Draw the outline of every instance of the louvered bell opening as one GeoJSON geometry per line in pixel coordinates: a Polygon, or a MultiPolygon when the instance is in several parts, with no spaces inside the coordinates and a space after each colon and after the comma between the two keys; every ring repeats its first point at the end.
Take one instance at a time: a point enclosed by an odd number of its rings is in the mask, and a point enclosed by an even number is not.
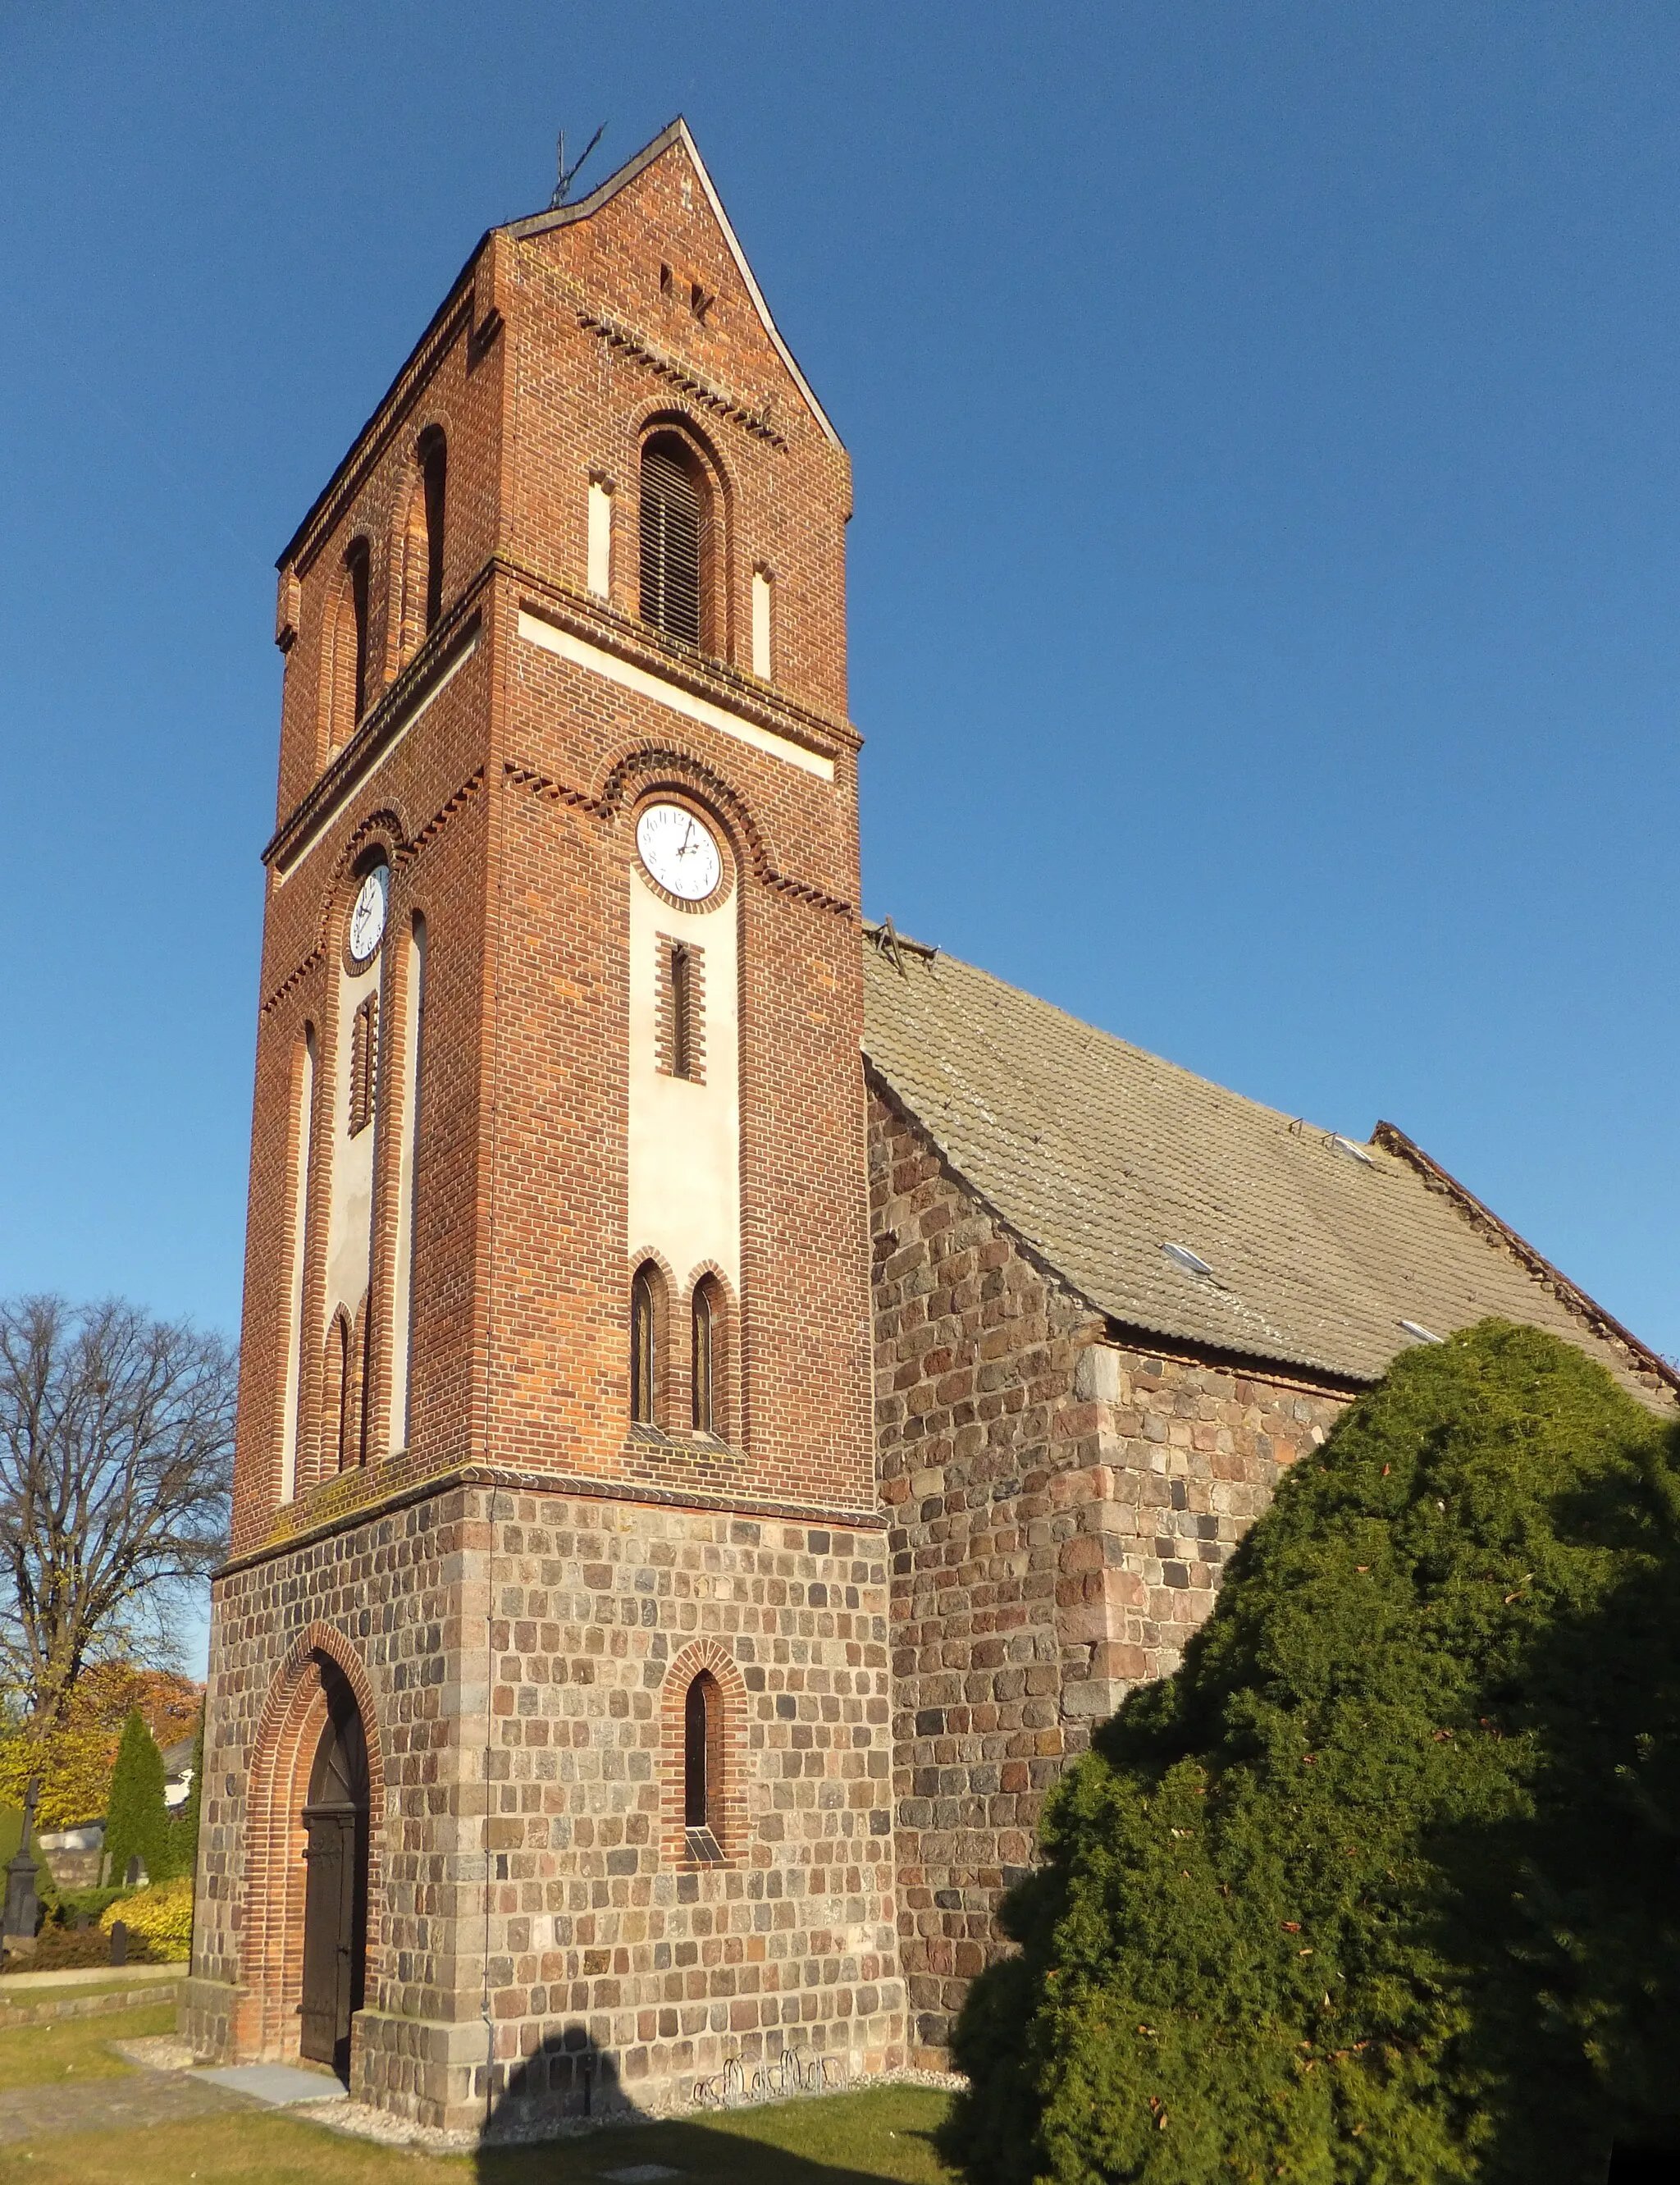
{"type": "Polygon", "coordinates": [[[641,468],[640,523],[640,595],[642,619],[670,636],[697,648],[700,642],[700,500],[688,470],[655,445],[644,450],[641,468]]]}

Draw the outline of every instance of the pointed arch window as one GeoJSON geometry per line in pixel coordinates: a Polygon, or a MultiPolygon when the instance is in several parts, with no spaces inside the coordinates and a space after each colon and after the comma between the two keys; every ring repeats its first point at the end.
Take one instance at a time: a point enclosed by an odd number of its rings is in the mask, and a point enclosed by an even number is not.
{"type": "Polygon", "coordinates": [[[352,1379],[353,1338],[349,1317],[341,1307],[335,1314],[329,1329],[322,1407],[323,1475],[327,1476],[349,1469],[352,1459],[354,1394],[352,1379]]]}
{"type": "Polygon", "coordinates": [[[717,1285],[708,1277],[697,1283],[693,1294],[691,1315],[692,1361],[691,1374],[692,1423],[695,1432],[714,1436],[717,1432],[717,1348],[721,1333],[717,1285]]]}
{"type": "Polygon", "coordinates": [[[721,1689],[710,1671],[702,1670],[690,1681],[684,1697],[684,1818],[686,1847],[689,1858],[709,1862],[719,1861],[724,1857],[718,1834],[722,1816],[723,1710],[721,1689]]]}
{"type": "Polygon", "coordinates": [[[645,1263],[637,1271],[633,1280],[631,1299],[631,1417],[633,1424],[649,1426],[656,1424],[656,1409],[657,1310],[658,1297],[656,1272],[651,1264],[645,1263]]]}
{"type": "Polygon", "coordinates": [[[643,620],[671,638],[697,648],[703,641],[702,560],[705,544],[706,484],[695,454],[678,435],[667,433],[654,436],[643,448],[640,471],[640,612],[643,620]]]}

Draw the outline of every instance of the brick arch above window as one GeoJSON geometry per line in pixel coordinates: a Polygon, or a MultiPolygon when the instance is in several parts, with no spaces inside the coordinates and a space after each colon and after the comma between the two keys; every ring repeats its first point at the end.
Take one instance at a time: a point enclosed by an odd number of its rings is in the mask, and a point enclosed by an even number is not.
{"type": "Polygon", "coordinates": [[[630,746],[609,759],[593,796],[604,817],[615,819],[661,788],[670,788],[705,808],[725,835],[740,869],[750,869],[761,880],[773,880],[775,874],[773,848],[762,824],[742,794],[702,758],[674,745],[630,746]]]}
{"type": "Polygon", "coordinates": [[[684,1303],[690,1346],[689,1384],[690,1422],[696,1431],[706,1431],[734,1449],[743,1445],[740,1407],[740,1305],[734,1288],[720,1266],[708,1260],[691,1271],[684,1303]],[[703,1422],[698,1374],[696,1311],[704,1294],[712,1306],[712,1378],[710,1424],[703,1422]]]}
{"type": "Polygon", "coordinates": [[[670,641],[717,658],[728,655],[729,493],[717,454],[689,419],[679,413],[655,412],[642,426],[636,461],[637,601],[639,620],[670,641]]]}
{"type": "Polygon", "coordinates": [[[673,1309],[681,1292],[668,1261],[655,1249],[648,1248],[631,1255],[627,1281],[628,1425],[667,1430],[672,1424],[672,1393],[676,1378],[673,1369],[673,1309]],[[651,1327],[644,1334],[637,1317],[645,1285],[652,1311],[651,1327]]]}
{"type": "Polygon", "coordinates": [[[669,1665],[661,1690],[661,1852],[664,1863],[691,1869],[698,1866],[738,1864],[745,1853],[750,1819],[745,1793],[747,1777],[748,1696],[742,1674],[730,1654],[717,1640],[706,1637],[685,1647],[669,1665]],[[711,1763],[710,1830],[719,1857],[707,1857],[694,1841],[686,1818],[688,1700],[696,1678],[709,1675],[717,1690],[717,1724],[711,1763]]]}

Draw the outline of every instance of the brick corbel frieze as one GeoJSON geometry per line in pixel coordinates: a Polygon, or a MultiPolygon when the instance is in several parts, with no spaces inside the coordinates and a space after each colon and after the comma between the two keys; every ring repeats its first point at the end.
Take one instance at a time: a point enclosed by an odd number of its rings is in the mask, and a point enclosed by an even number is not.
{"type": "MultiPolygon", "coordinates": [[[[394,863],[400,869],[410,865],[483,786],[484,773],[483,767],[474,770],[409,840],[394,843],[392,854],[394,863]]],[[[326,928],[332,908],[330,892],[322,911],[322,931],[311,950],[260,1003],[260,1014],[265,1019],[327,957],[328,944],[326,928]]],[[[371,815],[357,830],[358,840],[382,814],[371,815]]]]}
{"type": "Polygon", "coordinates": [[[617,766],[604,796],[561,782],[511,757],[504,762],[504,774],[509,784],[600,819],[611,818],[622,800],[627,780],[640,774],[682,781],[704,796],[723,804],[740,819],[754,877],[776,892],[855,922],[859,919],[856,904],[781,872],[772,863],[760,833],[734,791],[704,761],[675,744],[641,746],[617,766]]]}

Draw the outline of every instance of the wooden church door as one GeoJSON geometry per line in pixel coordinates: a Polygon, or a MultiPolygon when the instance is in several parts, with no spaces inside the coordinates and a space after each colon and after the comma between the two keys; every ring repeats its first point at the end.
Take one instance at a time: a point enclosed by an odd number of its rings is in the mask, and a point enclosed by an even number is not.
{"type": "Polygon", "coordinates": [[[303,1816],[307,1841],[300,2049],[304,2058],[329,2065],[348,2082],[351,2015],[362,2006],[365,1975],[368,1858],[368,1777],[365,1735],[353,1696],[341,1678],[331,1677],[327,1687],[330,1715],[318,1746],[303,1816]]]}

